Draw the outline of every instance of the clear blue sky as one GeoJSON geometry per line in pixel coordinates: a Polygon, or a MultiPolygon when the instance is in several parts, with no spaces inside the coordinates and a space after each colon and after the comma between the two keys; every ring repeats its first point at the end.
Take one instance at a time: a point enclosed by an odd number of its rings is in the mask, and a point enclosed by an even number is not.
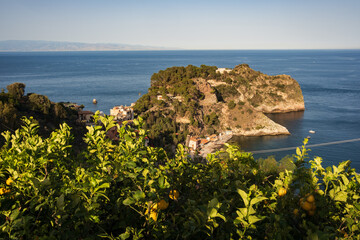
{"type": "Polygon", "coordinates": [[[44,40],[98,43],[119,43],[182,48],[189,49],[309,49],[360,48],[360,0],[224,0],[220,1],[206,0],[128,0],[124,1],[120,0],[0,0],[0,40],[44,40]]]}

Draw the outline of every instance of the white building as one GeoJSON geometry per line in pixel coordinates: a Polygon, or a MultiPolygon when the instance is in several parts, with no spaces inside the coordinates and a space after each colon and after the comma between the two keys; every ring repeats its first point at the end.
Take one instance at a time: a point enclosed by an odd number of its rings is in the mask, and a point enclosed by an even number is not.
{"type": "Polygon", "coordinates": [[[115,117],[115,120],[123,121],[128,120],[133,120],[134,118],[134,112],[132,107],[129,107],[121,105],[122,106],[116,106],[112,108],[114,109],[110,109],[110,115],[115,117]]]}

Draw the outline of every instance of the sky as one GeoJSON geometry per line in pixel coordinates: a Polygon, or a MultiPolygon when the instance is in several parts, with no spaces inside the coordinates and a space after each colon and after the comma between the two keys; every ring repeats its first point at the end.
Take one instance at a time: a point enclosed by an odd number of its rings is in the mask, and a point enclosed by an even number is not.
{"type": "Polygon", "coordinates": [[[71,0],[0,0],[0,40],[37,40],[60,41],[94,43],[116,43],[187,49],[356,49],[360,48],[360,0],[224,0],[220,1],[208,0],[71,0]]]}

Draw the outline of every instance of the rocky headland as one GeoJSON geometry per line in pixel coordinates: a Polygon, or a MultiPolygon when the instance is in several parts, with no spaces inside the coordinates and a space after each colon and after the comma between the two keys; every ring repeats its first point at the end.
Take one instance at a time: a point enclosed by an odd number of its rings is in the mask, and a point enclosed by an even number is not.
{"type": "Polygon", "coordinates": [[[265,113],[282,113],[296,111],[301,111],[305,109],[303,96],[300,86],[297,81],[287,75],[270,76],[252,69],[246,64],[240,64],[231,69],[218,68],[214,66],[205,66],[197,67],[190,65],[186,67],[172,67],[154,74],[151,79],[151,86],[148,93],[142,96],[135,104],[135,112],[145,118],[146,126],[152,139],[157,143],[161,145],[184,142],[187,135],[196,136],[204,136],[228,132],[234,135],[251,136],[274,135],[290,134],[286,128],[276,123],[266,116],[265,113]]]}

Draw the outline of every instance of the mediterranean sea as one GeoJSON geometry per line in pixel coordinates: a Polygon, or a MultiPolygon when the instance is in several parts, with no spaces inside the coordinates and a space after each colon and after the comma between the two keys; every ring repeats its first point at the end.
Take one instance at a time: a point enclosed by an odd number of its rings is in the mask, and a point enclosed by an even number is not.
{"type": "MultiPolygon", "coordinates": [[[[46,95],[54,102],[69,101],[85,105],[87,110],[100,110],[107,114],[114,105],[129,105],[137,100],[140,94],[145,94],[150,85],[150,77],[154,73],[172,66],[185,66],[190,64],[200,66],[201,64],[232,68],[236,65],[243,63],[249,64],[251,68],[270,75],[285,74],[290,75],[299,82],[304,96],[306,111],[283,114],[274,114],[270,116],[273,120],[287,127],[292,134],[288,136],[240,137],[235,139],[242,149],[248,151],[254,151],[292,147],[301,145],[304,138],[310,135],[309,144],[316,144],[360,138],[360,50],[220,50],[206,51],[181,50],[177,51],[141,51],[107,52],[56,52],[0,53],[0,88],[6,89],[6,85],[16,82],[22,82],[26,84],[26,93],[34,92],[40,94],[46,95]],[[92,104],[93,97],[99,101],[97,105],[92,104]],[[313,134],[309,133],[310,129],[316,132],[313,134]]],[[[353,165],[359,172],[360,166],[360,141],[313,147],[309,155],[323,157],[325,167],[342,161],[351,160],[353,165]]],[[[273,155],[279,160],[283,156],[295,153],[295,149],[263,154],[254,154],[255,158],[273,155]]]]}

